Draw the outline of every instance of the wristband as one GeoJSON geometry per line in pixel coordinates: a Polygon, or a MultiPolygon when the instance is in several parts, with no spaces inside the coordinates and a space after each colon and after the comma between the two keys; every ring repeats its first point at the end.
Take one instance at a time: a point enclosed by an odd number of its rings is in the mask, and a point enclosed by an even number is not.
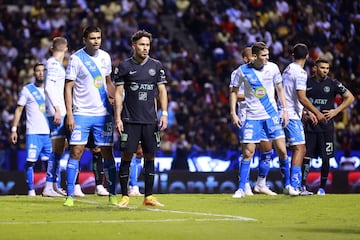
{"type": "Polygon", "coordinates": [[[12,126],[11,131],[12,132],[17,132],[17,127],[16,126],[12,126]]]}
{"type": "Polygon", "coordinates": [[[168,116],[168,112],[166,111],[162,111],[162,116],[168,116]]]}

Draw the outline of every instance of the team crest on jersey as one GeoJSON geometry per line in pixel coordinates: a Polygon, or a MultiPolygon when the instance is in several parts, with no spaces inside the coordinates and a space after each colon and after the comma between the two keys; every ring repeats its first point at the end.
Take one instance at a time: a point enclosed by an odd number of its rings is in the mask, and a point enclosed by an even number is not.
{"type": "Polygon", "coordinates": [[[265,88],[261,86],[261,87],[256,88],[254,93],[256,97],[261,99],[262,98],[266,96],[266,90],[265,88]]]}
{"type": "Polygon", "coordinates": [[[97,88],[101,88],[103,85],[103,80],[102,76],[97,76],[96,78],[95,76],[94,82],[94,86],[97,88]]]}
{"type": "Polygon", "coordinates": [[[39,105],[39,108],[40,112],[44,113],[46,110],[46,108],[45,103],[43,103],[39,105]]]}
{"type": "Polygon", "coordinates": [[[148,73],[149,73],[150,76],[155,76],[156,72],[155,69],[151,69],[153,68],[149,69],[148,73]]]}
{"type": "Polygon", "coordinates": [[[130,89],[133,91],[137,91],[139,89],[139,85],[137,83],[133,82],[131,83],[130,84],[130,89]]]}
{"type": "Polygon", "coordinates": [[[325,86],[323,90],[325,91],[323,92],[329,93],[330,91],[330,87],[329,86],[325,86]]]}

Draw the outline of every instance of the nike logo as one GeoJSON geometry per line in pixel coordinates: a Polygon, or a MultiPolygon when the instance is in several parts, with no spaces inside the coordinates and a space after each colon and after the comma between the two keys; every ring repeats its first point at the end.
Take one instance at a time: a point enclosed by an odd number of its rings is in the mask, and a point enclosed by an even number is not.
{"type": "Polygon", "coordinates": [[[312,90],[312,87],[310,87],[306,89],[307,91],[312,90]]]}
{"type": "Polygon", "coordinates": [[[131,75],[136,73],[138,71],[134,70],[136,71],[130,71],[129,74],[131,75]]]}

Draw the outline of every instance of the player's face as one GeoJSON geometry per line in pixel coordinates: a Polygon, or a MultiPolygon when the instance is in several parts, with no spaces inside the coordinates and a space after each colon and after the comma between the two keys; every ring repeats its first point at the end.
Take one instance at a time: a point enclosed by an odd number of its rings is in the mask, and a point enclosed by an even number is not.
{"type": "Polygon", "coordinates": [[[134,53],[136,57],[136,58],[144,60],[149,54],[150,46],[150,39],[146,37],[143,37],[134,43],[132,47],[133,47],[134,53]]]}
{"type": "Polygon", "coordinates": [[[44,75],[45,67],[42,65],[40,65],[36,67],[35,70],[34,74],[36,81],[43,81],[44,79],[45,73],[44,75]]]}
{"type": "Polygon", "coordinates": [[[88,33],[90,34],[86,37],[88,38],[83,38],[83,41],[87,48],[91,50],[95,50],[95,51],[99,49],[101,45],[101,39],[102,41],[101,33],[99,32],[91,32],[93,33],[88,33]]]}
{"type": "Polygon", "coordinates": [[[318,78],[325,78],[328,74],[330,69],[330,65],[327,63],[320,63],[322,62],[318,63],[316,70],[316,75],[317,73],[318,78]]]}
{"type": "Polygon", "coordinates": [[[263,49],[265,50],[261,50],[258,54],[252,56],[254,56],[254,63],[256,63],[258,65],[266,65],[268,63],[269,55],[269,50],[267,49],[263,49]]]}

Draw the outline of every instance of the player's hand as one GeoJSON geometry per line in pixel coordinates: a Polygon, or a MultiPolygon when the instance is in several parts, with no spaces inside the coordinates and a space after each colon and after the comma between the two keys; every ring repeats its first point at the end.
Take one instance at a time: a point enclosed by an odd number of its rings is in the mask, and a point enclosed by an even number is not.
{"type": "Polygon", "coordinates": [[[66,121],[66,125],[70,132],[72,132],[74,130],[75,126],[74,118],[73,115],[67,115],[66,121]]]}
{"type": "Polygon", "coordinates": [[[12,132],[9,139],[11,143],[16,144],[17,142],[18,137],[17,132],[12,132]]]}
{"type": "Polygon", "coordinates": [[[315,114],[309,111],[307,113],[307,118],[311,121],[314,126],[318,124],[319,123],[318,119],[315,115],[315,114]]]}
{"type": "Polygon", "coordinates": [[[285,128],[288,124],[289,122],[288,111],[284,111],[282,112],[281,121],[282,127],[285,128]]]}
{"type": "Polygon", "coordinates": [[[54,121],[53,119],[54,124],[59,125],[60,125],[62,120],[61,115],[59,111],[55,111],[54,116],[54,121]]]}
{"type": "Polygon", "coordinates": [[[328,121],[335,117],[337,114],[336,110],[335,109],[331,109],[329,110],[323,110],[324,115],[326,120],[328,121]]]}
{"type": "Polygon", "coordinates": [[[163,114],[160,118],[159,125],[161,131],[166,129],[168,125],[168,117],[164,115],[163,114]]]}
{"type": "Polygon", "coordinates": [[[235,127],[236,126],[237,128],[241,128],[242,124],[241,120],[240,119],[237,114],[233,113],[230,114],[231,120],[231,121],[235,127]]]}
{"type": "Polygon", "coordinates": [[[115,125],[115,129],[119,132],[120,136],[124,130],[124,128],[122,120],[116,120],[115,125]]]}
{"type": "Polygon", "coordinates": [[[316,114],[316,117],[319,122],[326,122],[327,120],[324,114],[320,112],[316,114]]]}

